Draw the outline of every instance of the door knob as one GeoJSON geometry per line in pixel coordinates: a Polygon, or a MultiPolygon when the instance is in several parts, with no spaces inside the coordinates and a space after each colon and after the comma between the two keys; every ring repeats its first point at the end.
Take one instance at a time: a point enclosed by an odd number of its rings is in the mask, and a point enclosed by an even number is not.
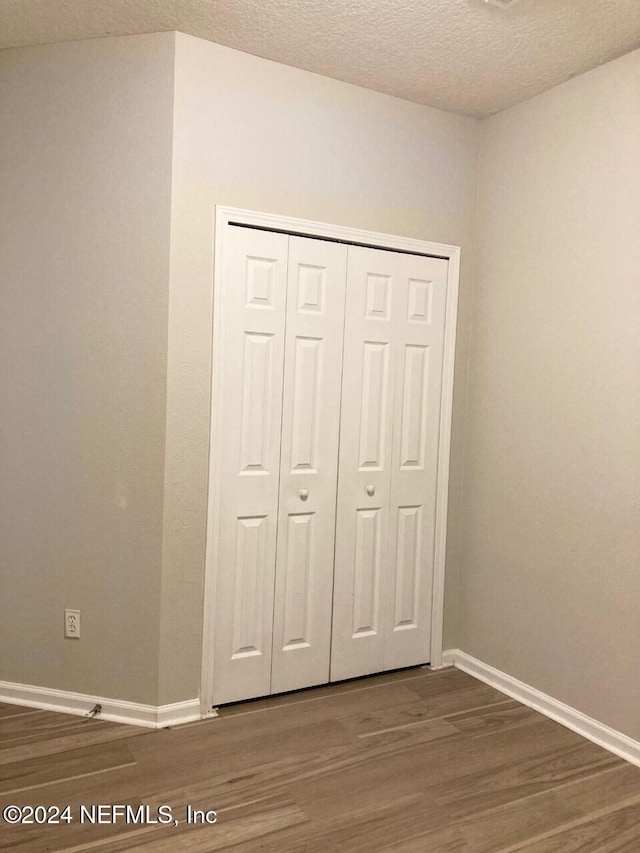
{"type": "Polygon", "coordinates": [[[371,484],[367,486],[366,490],[367,494],[371,497],[374,496],[375,492],[375,488],[373,484],[371,484]]]}
{"type": "Polygon", "coordinates": [[[307,489],[301,489],[299,492],[299,496],[302,501],[306,501],[309,495],[309,493],[307,489]]]}

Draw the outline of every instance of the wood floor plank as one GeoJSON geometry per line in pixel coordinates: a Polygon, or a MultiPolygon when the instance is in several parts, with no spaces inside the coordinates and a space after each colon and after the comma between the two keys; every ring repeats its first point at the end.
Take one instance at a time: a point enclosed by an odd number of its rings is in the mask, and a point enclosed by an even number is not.
{"type": "Polygon", "coordinates": [[[497,705],[501,706],[510,701],[502,694],[498,694],[491,688],[483,685],[472,687],[431,696],[425,699],[414,696],[405,702],[397,701],[381,708],[368,708],[362,713],[354,713],[337,717],[340,722],[359,735],[369,735],[410,725],[427,720],[441,717],[445,718],[463,712],[468,715],[471,709],[497,705]]]}
{"type": "Polygon", "coordinates": [[[360,748],[355,747],[307,755],[303,761],[292,756],[289,760],[281,760],[256,768],[252,774],[233,778],[223,777],[210,785],[217,802],[227,802],[230,796],[249,798],[263,792],[277,792],[288,791],[312,810],[322,799],[322,792],[338,793],[335,802],[323,813],[335,815],[343,809],[352,810],[362,793],[363,779],[370,779],[376,785],[381,774],[386,778],[378,791],[378,797],[388,796],[391,791],[399,791],[400,795],[415,793],[415,780],[396,769],[400,753],[407,756],[418,747],[451,736],[451,728],[439,720],[425,723],[419,731],[402,732],[389,739],[382,745],[370,741],[364,742],[360,748]],[[409,781],[406,790],[398,781],[398,776],[402,782],[409,781]],[[342,785],[343,778],[347,784],[346,789],[342,785]]]}
{"type": "MultiPolygon", "coordinates": [[[[414,728],[379,738],[365,740],[367,750],[330,763],[325,767],[310,768],[304,773],[300,772],[294,780],[296,796],[310,814],[315,814],[316,803],[331,812],[333,817],[344,812],[348,813],[352,804],[367,796],[371,790],[377,790],[381,802],[390,796],[399,797],[416,791],[428,796],[434,805],[434,815],[429,819],[437,824],[453,811],[446,804],[436,801],[436,793],[443,782],[464,776],[471,772],[484,773],[501,766],[510,765],[523,749],[522,741],[501,745],[493,749],[469,750],[468,744],[462,736],[420,743],[420,732],[414,728]],[[345,798],[342,793],[349,790],[349,797],[345,798]]],[[[535,754],[552,754],[554,749],[548,745],[533,744],[528,747],[535,754]]],[[[441,725],[443,721],[434,721],[424,726],[441,725]]]]}
{"type": "Polygon", "coordinates": [[[182,819],[182,812],[175,811],[174,815],[179,815],[180,823],[178,827],[171,826],[149,827],[133,830],[121,829],[116,837],[61,848],[59,853],[127,853],[173,853],[178,850],[188,853],[207,853],[211,851],[226,850],[239,844],[253,843],[275,832],[304,823],[307,819],[302,810],[291,801],[270,798],[248,806],[241,812],[236,809],[219,815],[217,823],[210,825],[186,825],[182,819]]]}
{"type": "Polygon", "coordinates": [[[459,713],[446,716],[447,721],[461,732],[472,737],[479,737],[516,727],[525,726],[539,721],[539,714],[531,709],[513,700],[489,707],[470,709],[459,713]]]}
{"type": "Polygon", "coordinates": [[[428,679],[443,673],[421,667],[378,674],[310,688],[303,690],[236,703],[221,706],[218,711],[221,716],[227,717],[241,715],[258,711],[274,711],[290,705],[297,705],[312,701],[340,696],[352,695],[378,687],[407,682],[428,679]]]}
{"type": "Polygon", "coordinates": [[[87,726],[71,733],[65,733],[33,742],[7,746],[0,751],[0,766],[41,756],[50,755],[64,752],[68,750],[116,740],[132,738],[142,735],[152,735],[152,730],[102,721],[87,721],[87,726]]]}
{"type": "MultiPolygon", "coordinates": [[[[426,698],[430,696],[441,695],[446,692],[466,689],[480,686],[481,682],[457,669],[450,668],[427,673],[425,677],[412,681],[408,686],[416,695],[426,698]]],[[[504,698],[504,694],[500,694],[499,691],[488,688],[497,697],[504,698]]]]}
{"type": "Polygon", "coordinates": [[[42,713],[41,709],[24,706],[0,703],[0,720],[9,718],[10,717],[20,716],[28,714],[37,714],[42,713]]]}
{"type": "MultiPolygon", "coordinates": [[[[552,791],[547,798],[528,798],[517,803],[516,808],[491,810],[478,814],[471,820],[459,821],[447,806],[440,808],[427,797],[420,802],[390,813],[383,808],[375,815],[366,815],[363,821],[357,813],[332,821],[332,827],[328,829],[325,822],[315,829],[309,826],[275,836],[259,849],[265,853],[313,853],[314,849],[347,850],[351,853],[367,853],[371,851],[426,853],[517,853],[523,838],[535,836],[540,827],[558,829],[593,807],[593,791],[577,791],[572,808],[564,805],[561,798],[554,801],[552,791]]],[[[618,787],[615,795],[625,801],[629,792],[618,787]]],[[[600,853],[599,847],[585,848],[584,853],[600,853]]],[[[241,847],[233,853],[249,853],[250,848],[241,847]]],[[[534,853],[542,853],[546,848],[542,847],[534,853]]]]}
{"type": "Polygon", "coordinates": [[[567,786],[560,791],[552,789],[537,796],[526,797],[496,808],[487,810],[433,831],[426,831],[400,844],[386,848],[401,853],[424,853],[424,851],[455,850],[459,853],[511,853],[530,839],[545,834],[550,834],[585,818],[602,807],[602,796],[606,789],[608,804],[612,810],[640,801],[640,792],[637,768],[625,765],[567,786]]]}
{"type": "Polygon", "coordinates": [[[0,849],[20,853],[47,853],[83,843],[103,841],[113,837],[123,830],[120,826],[107,824],[95,825],[79,823],[80,805],[125,803],[134,806],[142,804],[139,794],[139,780],[134,776],[135,765],[110,772],[63,782],[41,790],[29,790],[0,797],[0,809],[9,804],[20,806],[33,805],[58,806],[61,810],[66,804],[70,806],[73,822],[68,825],[21,825],[5,826],[0,836],[0,849]]]}
{"type": "Polygon", "coordinates": [[[1,853],[165,853],[227,850],[238,853],[316,853],[335,850],[341,853],[588,853],[639,853],[640,770],[458,670],[415,669],[222,709],[221,717],[193,725],[156,731],[42,712],[0,715],[0,805],[69,805],[76,816],[81,806],[96,803],[157,807],[166,803],[181,817],[187,806],[218,811],[219,821],[211,827],[72,823],[68,826],[3,826],[0,838],[1,853]]]}
{"type": "MultiPolygon", "coordinates": [[[[236,815],[227,820],[224,815],[220,815],[220,822],[213,827],[204,827],[190,830],[180,836],[180,850],[186,853],[207,853],[211,851],[226,850],[239,844],[263,838],[279,830],[306,822],[306,816],[294,802],[271,808],[267,811],[251,815],[236,815]]],[[[175,839],[166,838],[153,844],[153,853],[173,853],[176,849],[175,839]]],[[[149,844],[127,848],[132,853],[150,853],[149,844]]]]}
{"type": "MultiPolygon", "coordinates": [[[[230,792],[246,799],[261,792],[279,790],[286,786],[294,786],[298,792],[302,785],[315,785],[313,797],[324,789],[349,790],[351,799],[357,793],[363,778],[376,781],[382,794],[405,779],[415,786],[416,776],[420,777],[424,760],[419,747],[430,743],[429,758],[433,779],[445,780],[507,764],[528,755],[552,754],[559,748],[578,739],[575,735],[541,718],[538,728],[539,739],[524,737],[522,732],[514,731],[500,742],[469,743],[442,720],[427,721],[420,726],[361,741],[356,745],[344,744],[332,746],[316,739],[317,750],[299,756],[294,748],[286,755],[251,751],[240,756],[232,752],[225,757],[216,753],[215,774],[210,777],[211,790],[219,797],[225,797],[230,792]],[[450,741],[452,732],[456,739],[455,744],[450,741]]],[[[208,778],[194,762],[191,772],[183,776],[183,780],[208,778]]],[[[164,783],[177,784],[178,779],[165,776],[164,783]]],[[[154,773],[161,772],[161,768],[154,768],[154,773]]],[[[169,760],[169,766],[175,766],[175,762],[169,760]]]]}
{"type": "MultiPolygon", "coordinates": [[[[263,853],[318,853],[322,851],[347,851],[351,853],[374,853],[390,840],[401,842],[408,834],[417,832],[429,825],[430,814],[429,803],[423,796],[414,796],[380,801],[377,809],[357,808],[349,815],[344,814],[329,821],[311,821],[307,824],[281,831],[263,840],[258,849],[263,853]]],[[[233,853],[255,853],[256,848],[249,844],[242,844],[233,849],[233,853]]],[[[424,848],[423,853],[445,853],[431,848],[424,848]]]]}
{"type": "Polygon", "coordinates": [[[25,714],[3,717],[0,729],[0,750],[19,743],[34,742],[69,732],[80,730],[94,721],[80,716],[46,711],[41,711],[33,715],[25,714]]]}
{"type": "MultiPolygon", "coordinates": [[[[246,753],[247,773],[240,773],[233,765],[233,755],[238,753],[237,745],[231,749],[225,776],[219,775],[216,763],[220,753],[215,749],[204,756],[195,752],[185,760],[184,750],[173,753],[165,747],[176,732],[160,731],[143,736],[141,740],[150,735],[157,745],[154,754],[119,776],[118,780],[99,779],[59,784],[45,802],[58,805],[70,803],[73,814],[78,814],[80,805],[93,802],[143,804],[155,805],[167,803],[179,809],[186,802],[199,803],[208,808],[229,808],[241,801],[266,796],[260,781],[252,771],[253,761],[268,758],[273,762],[282,752],[282,744],[263,739],[246,753]],[[200,790],[190,780],[202,779],[200,790]],[[186,783],[180,788],[180,777],[186,783]],[[180,760],[180,776],[176,772],[180,760]]],[[[81,825],[77,822],[65,828],[11,827],[7,834],[8,849],[14,849],[20,839],[31,853],[43,853],[60,834],[69,840],[69,846],[81,846],[90,840],[103,845],[122,831],[118,827],[81,825]]],[[[336,733],[333,723],[322,726],[309,726],[308,730],[290,733],[288,765],[297,768],[305,764],[305,751],[325,750],[336,733]]],[[[33,797],[28,792],[0,799],[0,806],[13,802],[19,806],[33,801],[33,797]]],[[[276,777],[269,786],[277,792],[280,780],[276,777]]],[[[346,739],[338,733],[334,740],[338,744],[346,739]]],[[[127,741],[127,745],[135,742],[135,738],[127,741]]],[[[349,735],[345,742],[352,742],[349,735]]]]}
{"type": "Polygon", "coordinates": [[[519,853],[595,853],[637,853],[640,849],[640,803],[638,803],[579,823],[551,836],[537,839],[518,848],[519,853]]]}
{"type": "Polygon", "coordinates": [[[248,724],[242,732],[230,731],[227,737],[223,728],[217,728],[205,734],[190,728],[184,733],[166,733],[164,737],[165,749],[158,751],[160,738],[150,742],[147,738],[132,740],[129,746],[136,760],[142,763],[146,762],[159,774],[164,766],[172,769],[175,775],[178,765],[193,773],[196,765],[202,765],[204,771],[211,774],[214,767],[217,774],[231,776],[255,772],[256,768],[291,758],[300,764],[305,764],[305,756],[315,753],[323,753],[332,748],[349,750],[358,741],[355,736],[332,720],[310,722],[295,721],[287,728],[276,727],[269,733],[248,724]],[[203,765],[203,755],[209,757],[209,762],[203,765]]]}
{"type": "Polygon", "coordinates": [[[28,760],[0,766],[0,797],[44,787],[53,784],[61,784],[66,781],[79,779],[86,776],[134,765],[135,761],[124,740],[100,744],[96,744],[80,749],[66,751],[61,754],[43,756],[28,760]]]}
{"type": "MultiPolygon", "coordinates": [[[[266,742],[258,752],[259,745],[240,756],[233,752],[225,754],[211,753],[211,765],[205,765],[206,772],[202,773],[202,765],[193,767],[192,771],[178,776],[165,773],[158,769],[162,785],[192,784],[196,780],[206,781],[218,801],[226,801],[229,796],[250,799],[266,792],[276,792],[286,786],[297,788],[304,781],[351,772],[358,776],[370,765],[380,762],[385,756],[393,757],[403,750],[408,753],[417,745],[448,737],[454,731],[441,720],[424,723],[422,730],[397,733],[377,742],[341,740],[341,736],[332,742],[320,730],[316,733],[313,742],[309,740],[310,731],[302,742],[304,752],[299,752],[292,743],[287,750],[275,748],[266,742]]],[[[329,732],[338,731],[332,722],[329,732]]],[[[161,788],[155,788],[155,794],[160,793],[161,788]]],[[[141,766],[145,761],[138,756],[141,766]]]]}
{"type": "Polygon", "coordinates": [[[359,690],[342,693],[317,695],[309,691],[305,693],[306,699],[281,705],[277,704],[280,697],[274,697],[274,710],[263,709],[253,712],[233,713],[231,708],[221,710],[219,719],[211,721],[213,725],[224,722],[229,736],[235,731],[243,733],[247,724],[243,719],[250,715],[252,719],[251,725],[266,730],[284,729],[295,721],[308,723],[330,719],[339,719],[344,713],[347,706],[352,714],[365,714],[375,710],[394,709],[404,703],[408,705],[416,704],[416,695],[407,681],[388,684],[380,684],[359,690]]]}
{"type": "Polygon", "coordinates": [[[467,773],[448,781],[439,782],[433,791],[437,801],[443,804],[455,803],[455,814],[461,817],[553,789],[560,789],[566,785],[601,773],[616,767],[626,766],[622,760],[589,742],[581,739],[572,744],[544,754],[505,764],[493,769],[467,773]]]}

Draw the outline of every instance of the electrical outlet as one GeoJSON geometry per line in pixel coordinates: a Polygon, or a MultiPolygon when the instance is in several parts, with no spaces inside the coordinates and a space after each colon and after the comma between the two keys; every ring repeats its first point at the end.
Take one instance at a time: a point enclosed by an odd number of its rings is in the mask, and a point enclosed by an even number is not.
{"type": "Polygon", "coordinates": [[[65,609],[65,638],[80,638],[80,611],[78,610],[65,609]]]}

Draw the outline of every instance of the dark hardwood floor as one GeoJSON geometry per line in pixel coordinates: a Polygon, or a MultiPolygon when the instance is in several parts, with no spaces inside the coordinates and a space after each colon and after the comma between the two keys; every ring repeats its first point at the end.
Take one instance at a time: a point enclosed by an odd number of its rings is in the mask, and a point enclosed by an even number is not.
{"type": "Polygon", "coordinates": [[[0,810],[11,805],[70,806],[71,823],[60,825],[9,825],[0,819],[0,850],[31,853],[43,851],[157,853],[220,851],[290,853],[395,851],[402,853],[640,853],[640,770],[457,670],[434,672],[420,668],[224,708],[219,718],[157,731],[8,705],[0,705],[0,810]],[[96,804],[147,805],[152,819],[160,805],[169,805],[179,826],[117,822],[97,824],[79,822],[80,807],[96,804]],[[186,823],[187,803],[194,809],[217,811],[217,823],[210,825],[186,823]]]}

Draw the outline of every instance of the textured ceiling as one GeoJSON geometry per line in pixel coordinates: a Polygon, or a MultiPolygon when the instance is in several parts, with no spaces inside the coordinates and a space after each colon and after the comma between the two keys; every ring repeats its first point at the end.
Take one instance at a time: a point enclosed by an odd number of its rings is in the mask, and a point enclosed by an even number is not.
{"type": "Polygon", "coordinates": [[[486,116],[555,86],[565,80],[640,47],[640,0],[523,0],[504,10],[477,0],[0,0],[0,47],[169,30],[178,30],[264,57],[428,105],[476,116],[486,116]]]}

